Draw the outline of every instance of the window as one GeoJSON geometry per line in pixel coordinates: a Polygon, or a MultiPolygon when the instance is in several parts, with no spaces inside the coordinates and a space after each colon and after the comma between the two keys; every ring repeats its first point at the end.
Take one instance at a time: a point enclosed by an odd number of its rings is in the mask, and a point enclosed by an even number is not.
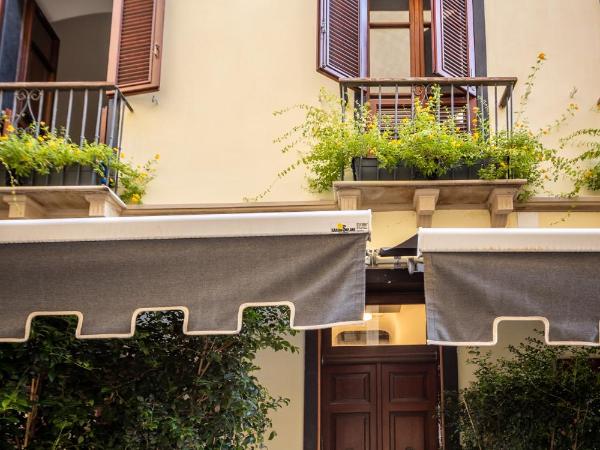
{"type": "Polygon", "coordinates": [[[363,324],[338,326],[333,327],[331,332],[332,340],[331,345],[335,347],[342,346],[370,346],[393,345],[426,345],[426,330],[425,305],[421,304],[413,305],[367,305],[363,324]]]}
{"type": "Polygon", "coordinates": [[[332,78],[349,77],[399,77],[414,76],[418,77],[434,75],[449,77],[465,77],[474,76],[474,50],[472,0],[319,0],[319,70],[332,78]]]}
{"type": "Polygon", "coordinates": [[[116,83],[124,93],[129,94],[146,92],[158,90],[160,82],[160,70],[162,51],[165,0],[114,0],[113,14],[108,69],[108,80],[116,83]]]}

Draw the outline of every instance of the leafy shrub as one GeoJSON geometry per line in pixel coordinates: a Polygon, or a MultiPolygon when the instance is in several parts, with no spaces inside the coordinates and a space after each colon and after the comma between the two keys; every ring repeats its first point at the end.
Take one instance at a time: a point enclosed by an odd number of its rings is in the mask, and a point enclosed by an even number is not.
{"type": "Polygon", "coordinates": [[[255,377],[254,358],[258,350],[268,348],[278,351],[297,351],[285,338],[289,330],[286,310],[281,308],[245,309],[243,330],[237,335],[215,336],[186,336],[181,333],[182,314],[178,312],[145,313],[138,317],[136,335],[130,339],[80,340],[75,338],[75,317],[48,317],[36,320],[30,341],[20,344],[0,344],[0,449],[67,449],[171,449],[242,450],[259,448],[272,424],[267,413],[286,404],[288,400],[271,396],[255,377]]]}
{"type": "MultiPolygon", "coordinates": [[[[119,194],[123,201],[130,203],[139,203],[146,192],[147,186],[154,176],[154,166],[159,158],[159,154],[141,166],[136,166],[120,158],[117,150],[101,143],[85,142],[80,146],[74,143],[68,138],[58,133],[54,133],[42,126],[38,136],[35,124],[27,129],[15,129],[9,126],[6,134],[0,137],[0,162],[9,173],[12,184],[18,185],[20,178],[29,177],[36,173],[44,175],[54,172],[58,172],[69,166],[77,165],[90,167],[102,177],[106,177],[108,168],[118,172],[120,184],[119,194]]],[[[110,185],[114,184],[114,180],[108,179],[106,184],[110,185]]]]}
{"type": "Polygon", "coordinates": [[[446,420],[459,436],[464,449],[506,450],[557,449],[600,449],[600,371],[597,363],[600,352],[597,348],[549,346],[538,338],[529,338],[524,344],[509,347],[511,357],[492,360],[489,353],[482,353],[477,349],[472,349],[469,363],[475,365],[476,381],[457,395],[449,395],[446,420]]]}

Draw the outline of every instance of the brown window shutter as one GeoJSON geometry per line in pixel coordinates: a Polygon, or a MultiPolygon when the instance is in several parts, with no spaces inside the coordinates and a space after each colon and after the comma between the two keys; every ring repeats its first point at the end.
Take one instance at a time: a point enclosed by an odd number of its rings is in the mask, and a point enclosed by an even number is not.
{"type": "Polygon", "coordinates": [[[472,0],[433,0],[432,8],[433,56],[433,71],[438,75],[446,77],[472,77],[475,73],[474,43],[473,30],[472,0]]]}
{"type": "Polygon", "coordinates": [[[108,80],[116,83],[123,92],[129,94],[146,92],[158,90],[160,83],[160,67],[162,56],[162,46],[165,4],[165,0],[113,0],[113,16],[109,57],[108,80]]]}
{"type": "Polygon", "coordinates": [[[367,75],[368,12],[367,0],[319,0],[319,71],[337,79],[341,77],[361,77],[367,75]]]}

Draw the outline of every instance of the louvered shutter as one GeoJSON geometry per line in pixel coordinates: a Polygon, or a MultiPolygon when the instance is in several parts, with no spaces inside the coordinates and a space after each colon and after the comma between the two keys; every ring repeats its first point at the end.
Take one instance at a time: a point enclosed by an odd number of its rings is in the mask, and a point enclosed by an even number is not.
{"type": "Polygon", "coordinates": [[[368,15],[367,0],[319,0],[320,13],[319,20],[319,70],[336,79],[343,77],[359,77],[367,75],[367,50],[368,28],[368,15]]]}
{"type": "Polygon", "coordinates": [[[165,0],[114,0],[108,79],[115,82],[123,92],[130,94],[158,90],[160,82],[160,66],[161,58],[165,0]]]}
{"type": "Polygon", "coordinates": [[[435,74],[446,77],[471,77],[475,75],[474,39],[473,30],[472,0],[433,0],[432,25],[434,48],[433,64],[435,74]]]}

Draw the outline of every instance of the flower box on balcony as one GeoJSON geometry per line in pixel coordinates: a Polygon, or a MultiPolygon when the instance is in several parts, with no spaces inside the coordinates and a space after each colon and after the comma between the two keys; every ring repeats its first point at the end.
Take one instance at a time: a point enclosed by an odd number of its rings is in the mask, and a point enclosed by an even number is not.
{"type": "Polygon", "coordinates": [[[456,167],[450,169],[443,175],[426,176],[420,171],[414,167],[410,167],[402,163],[398,165],[391,170],[381,167],[377,158],[371,157],[358,157],[353,159],[352,164],[353,175],[355,181],[364,181],[423,180],[470,180],[479,179],[478,172],[485,165],[485,161],[479,161],[472,164],[462,164],[456,167]]]}
{"type": "Polygon", "coordinates": [[[18,178],[17,183],[21,186],[93,186],[102,184],[105,178],[101,176],[90,166],[70,165],[58,171],[52,171],[46,174],[35,173],[28,177],[22,177],[18,178]]]}

